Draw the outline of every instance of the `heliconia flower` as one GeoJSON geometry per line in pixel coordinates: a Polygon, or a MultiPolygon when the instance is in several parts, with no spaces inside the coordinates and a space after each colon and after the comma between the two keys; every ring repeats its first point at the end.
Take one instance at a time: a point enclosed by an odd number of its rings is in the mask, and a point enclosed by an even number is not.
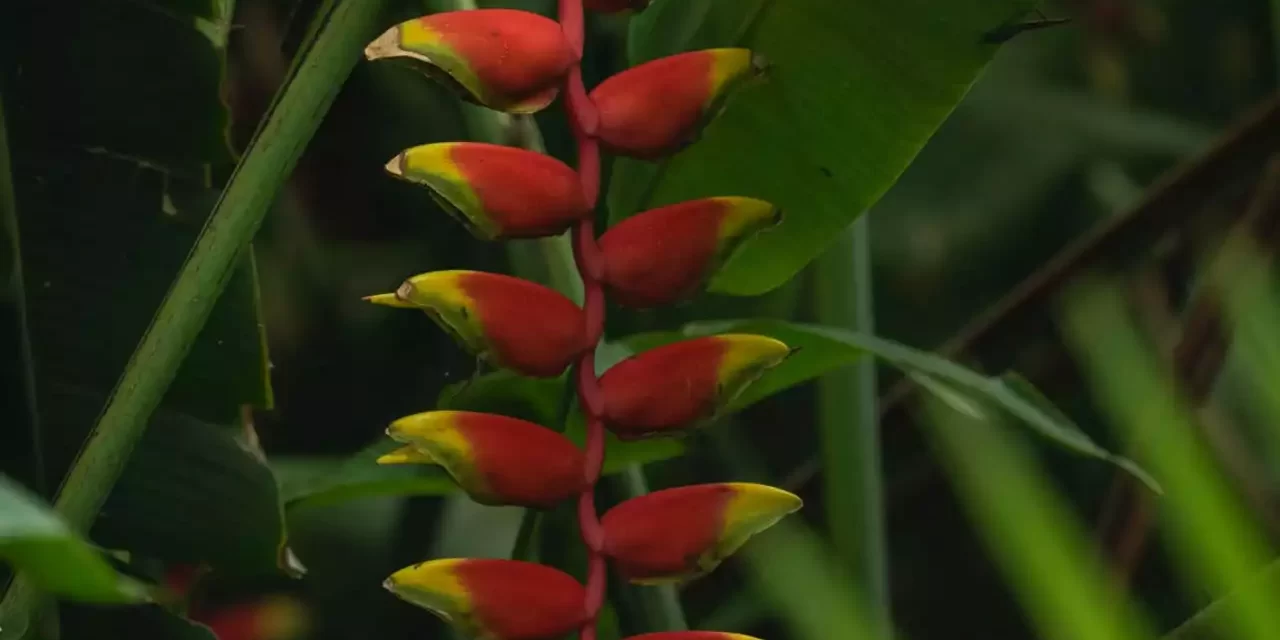
{"type": "Polygon", "coordinates": [[[726,632],[693,630],[691,631],[674,631],[647,633],[628,637],[624,640],[760,640],[757,638],[741,634],[726,632]]]}
{"type": "Polygon", "coordinates": [[[528,150],[494,144],[467,142],[446,142],[418,146],[402,151],[384,166],[390,174],[405,181],[428,187],[434,200],[478,238],[486,240],[541,237],[560,234],[593,212],[582,190],[580,179],[571,167],[549,156],[528,150]]]}
{"type": "Polygon", "coordinates": [[[799,497],[786,491],[765,485],[746,483],[720,483],[686,486],[659,491],[625,501],[607,512],[601,521],[604,532],[604,553],[612,558],[620,573],[634,583],[649,584],[690,580],[710,572],[754,535],[766,529],[804,505],[799,497]]]}
{"type": "Polygon", "coordinates": [[[725,48],[690,52],[657,59],[628,69],[606,79],[589,94],[599,113],[598,135],[603,146],[612,153],[646,159],[654,159],[671,154],[693,142],[706,124],[722,110],[725,98],[739,82],[761,73],[764,64],[747,49],[725,48]]]}
{"type": "Polygon", "coordinates": [[[650,0],[584,0],[584,7],[588,10],[603,13],[614,13],[630,9],[639,10],[646,8],[650,0]]]}
{"type": "Polygon", "coordinates": [[[513,113],[534,113],[546,107],[555,99],[560,85],[578,59],[570,47],[559,24],[551,19],[529,12],[505,9],[482,9],[437,13],[401,23],[387,30],[365,48],[365,56],[370,60],[389,58],[405,59],[423,63],[423,71],[442,82],[467,100],[497,110],[513,113]]]}
{"type": "Polygon", "coordinates": [[[441,465],[473,500],[482,504],[549,508],[566,499],[581,493],[585,486],[583,454],[572,442],[559,433],[530,422],[501,415],[463,411],[431,411],[399,418],[388,427],[387,433],[393,440],[410,445],[415,450],[407,455],[396,450],[393,462],[401,462],[416,456],[424,462],[441,465]]]}
{"type": "Polygon", "coordinates": [[[680,341],[637,354],[618,363],[604,373],[600,380],[605,424],[622,440],[632,440],[649,436],[673,434],[701,426],[717,418],[726,406],[766,371],[782,363],[793,351],[785,344],[773,338],[746,334],[723,334],[680,341]]]}
{"type": "Polygon", "coordinates": [[[207,612],[197,612],[191,616],[194,621],[206,625],[218,640],[293,640],[304,637],[311,628],[310,614],[301,602],[290,596],[273,595],[254,601],[234,605],[207,612]]]}
{"type": "Polygon", "coordinates": [[[583,313],[580,308],[560,293],[532,282],[501,274],[472,271],[454,270],[425,273],[409,278],[393,293],[365,297],[366,301],[392,307],[421,309],[471,353],[495,365],[531,377],[556,377],[587,347],[583,313]]]}
{"type": "Polygon", "coordinates": [[[425,562],[397,571],[384,582],[384,587],[400,598],[429,610],[467,635],[478,640],[543,640],[559,636],[580,627],[586,621],[585,590],[573,577],[553,568],[530,562],[495,559],[444,559],[425,562]]]}
{"type": "Polygon", "coordinates": [[[742,242],[756,232],[781,222],[781,210],[768,202],[746,197],[715,197],[685,202],[647,211],[626,219],[609,229],[600,239],[604,268],[603,279],[614,299],[626,306],[641,308],[662,306],[687,298],[696,293],[742,242]]]}

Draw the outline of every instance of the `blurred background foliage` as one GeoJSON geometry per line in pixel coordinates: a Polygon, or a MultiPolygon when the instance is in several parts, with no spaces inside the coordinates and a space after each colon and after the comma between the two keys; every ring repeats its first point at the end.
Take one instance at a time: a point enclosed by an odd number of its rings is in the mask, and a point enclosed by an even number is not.
{"type": "MultiPolygon", "coordinates": [[[[995,377],[1012,368],[1030,380],[1102,447],[1133,454],[1170,489],[1191,486],[1168,479],[1189,467],[1134,446],[1122,424],[1195,420],[1201,462],[1259,534],[1244,546],[1258,555],[1200,560],[1240,570],[1183,580],[1187,554],[1164,544],[1171,536],[1186,543],[1185,518],[1214,518],[1217,502],[1161,505],[1117,468],[987,424],[954,437],[972,418],[932,405],[922,414],[894,368],[880,373],[885,539],[893,625],[906,638],[1143,637],[1166,634],[1258,568],[1280,537],[1279,326],[1266,279],[1243,295],[1207,296],[1203,265],[1243,217],[1267,230],[1276,203],[1257,200],[1280,126],[1259,127],[1214,160],[1222,169],[1191,187],[1184,206],[1141,206],[1176,167],[1197,160],[1242,119],[1268,120],[1277,79],[1276,8],[1263,0],[1055,0],[1040,9],[1072,24],[1019,35],[1006,45],[900,179],[868,210],[877,335],[923,351],[935,350],[995,377]],[[1077,276],[1106,271],[1123,293],[1124,314],[1113,293],[1079,293],[1065,312],[1057,288],[1031,275],[1056,264],[1077,276]],[[1071,605],[1108,607],[1109,598],[1074,599],[1101,582],[1126,590],[1145,610],[1071,628],[1071,605]],[[1183,412],[1168,401],[1146,366],[1176,380],[1183,412]],[[1130,415],[1150,405],[1167,406],[1170,415],[1130,415]],[[1146,363],[1143,349],[1169,358],[1146,363]]],[[[381,165],[402,148],[426,142],[485,138],[470,107],[396,65],[359,64],[281,194],[89,538],[105,547],[135,550],[119,566],[154,580],[178,566],[206,564],[217,569],[199,582],[189,613],[232,640],[446,637],[446,627],[382,590],[384,576],[428,556],[508,556],[525,519],[521,509],[480,507],[451,494],[447,479],[432,470],[370,467],[391,419],[437,406],[479,407],[554,424],[563,414],[563,382],[487,377],[468,387],[475,363],[418,314],[388,313],[359,299],[392,288],[408,274],[456,268],[509,272],[555,284],[538,243],[481,244],[444,219],[425,191],[386,178],[381,165]],[[280,556],[307,569],[301,580],[274,571],[280,556]]],[[[4,472],[49,499],[233,165],[283,81],[322,1],[304,0],[208,1],[85,0],[85,8],[61,13],[69,35],[112,39],[93,60],[6,24],[4,91],[15,188],[20,233],[21,265],[9,272],[3,319],[6,420],[0,452],[4,472]],[[122,130],[94,113],[132,109],[138,130],[122,130]],[[74,263],[44,248],[73,242],[74,263]],[[69,157],[41,136],[89,151],[69,157]]],[[[855,579],[835,564],[824,504],[819,385],[807,382],[767,397],[684,445],[638,446],[610,468],[600,509],[638,491],[703,481],[758,480],[788,488],[807,499],[803,517],[767,534],[708,578],[657,597],[613,583],[612,620],[627,634],[679,625],[802,640],[859,638],[867,619],[855,579]]],[[[611,309],[610,339],[678,330],[689,322],[744,317],[813,322],[832,286],[811,265],[784,286],[754,298],[708,294],[685,306],[641,314],[611,309]]],[[[153,607],[129,611],[64,604],[41,633],[65,637],[200,637],[203,632],[153,607]]],[[[620,17],[592,17],[585,61],[588,86],[628,65],[628,24],[620,17]]],[[[577,531],[554,511],[534,531],[531,557],[573,568],[577,531]]],[[[559,109],[535,119],[547,152],[571,159],[572,142],[559,109]]],[[[380,25],[448,7],[443,2],[396,0],[380,25]]],[[[480,4],[553,13],[550,0],[482,0],[480,4]]],[[[657,0],[651,19],[677,26],[681,0],[657,0]]],[[[859,82],[834,65],[820,69],[834,86],[859,82]]],[[[1225,520],[1206,536],[1223,543],[1241,531],[1225,520]]],[[[759,138],[774,140],[800,123],[772,122],[759,138]]],[[[1265,259],[1274,248],[1264,234],[1250,245],[1265,259]]]]}

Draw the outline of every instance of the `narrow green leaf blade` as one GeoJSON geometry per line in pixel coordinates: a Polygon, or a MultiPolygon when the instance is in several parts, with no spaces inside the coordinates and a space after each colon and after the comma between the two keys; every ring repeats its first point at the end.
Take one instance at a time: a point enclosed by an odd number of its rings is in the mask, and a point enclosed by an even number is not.
{"type": "Polygon", "coordinates": [[[43,588],[56,595],[74,600],[103,604],[118,604],[144,602],[148,600],[145,588],[140,584],[117,573],[97,551],[69,530],[65,524],[35,496],[7,477],[0,475],[0,559],[22,571],[43,588]]]}
{"type": "Polygon", "coordinates": [[[872,354],[923,382],[923,386],[955,408],[965,407],[962,411],[969,415],[982,414],[985,405],[997,407],[1015,417],[1038,434],[1068,450],[1115,464],[1133,475],[1157,493],[1162,492],[1159,483],[1135,463],[1104,449],[1057,409],[1045,410],[1052,405],[1028,383],[1008,375],[1005,379],[987,377],[948,360],[879,337],[827,327],[772,321],[720,321],[688,324],[684,329],[685,336],[707,335],[732,331],[752,333],[774,337],[794,347],[801,346],[801,351],[762,378],[741,406],[850,362],[864,353],[872,354]],[[801,358],[808,352],[818,352],[811,361],[801,358]],[[1015,380],[1014,387],[1009,387],[1008,380],[1015,380]]]}

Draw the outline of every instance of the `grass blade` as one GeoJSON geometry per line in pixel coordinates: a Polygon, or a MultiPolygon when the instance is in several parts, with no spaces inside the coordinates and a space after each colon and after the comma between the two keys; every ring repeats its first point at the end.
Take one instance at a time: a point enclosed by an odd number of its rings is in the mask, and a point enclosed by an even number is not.
{"type": "MultiPolygon", "coordinates": [[[[1072,292],[1065,314],[1070,340],[1102,408],[1114,418],[1115,425],[1144,466],[1157,474],[1167,489],[1161,514],[1168,526],[1171,549],[1193,594],[1204,588],[1222,595],[1248,582],[1270,556],[1259,531],[1230,490],[1173,391],[1172,382],[1160,376],[1154,355],[1144,348],[1136,327],[1125,312],[1124,300],[1117,290],[1101,285],[1072,292]]],[[[1280,612],[1259,591],[1240,591],[1237,611],[1217,631],[1221,636],[1261,640],[1273,637],[1280,626],[1280,612]]]]}
{"type": "MultiPolygon", "coordinates": [[[[819,383],[819,429],[824,472],[826,517],[833,543],[858,582],[868,611],[877,618],[881,629],[890,629],[888,578],[878,417],[876,362],[871,358],[858,358],[849,366],[823,376],[819,383]]],[[[869,226],[865,213],[818,262],[814,294],[819,323],[873,335],[874,327],[869,226]]]]}
{"type": "Polygon", "coordinates": [[[931,400],[924,425],[939,456],[954,481],[959,497],[1037,628],[1039,637],[1066,640],[1136,639],[1153,637],[1109,583],[1101,561],[1090,553],[1085,533],[1074,519],[1061,497],[1054,491],[1016,441],[1014,431],[1000,428],[1000,423],[975,417],[945,404],[944,400],[931,400]]]}

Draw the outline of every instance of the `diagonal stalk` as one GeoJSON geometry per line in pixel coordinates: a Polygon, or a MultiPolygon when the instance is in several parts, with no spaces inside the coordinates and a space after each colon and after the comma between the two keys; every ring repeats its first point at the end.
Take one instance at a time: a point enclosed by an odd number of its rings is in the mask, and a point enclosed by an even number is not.
{"type": "MultiPolygon", "coordinates": [[[[849,367],[822,377],[819,388],[819,426],[824,472],[827,519],[835,549],[857,579],[868,611],[872,613],[878,626],[886,632],[891,628],[890,622],[882,478],[881,473],[877,380],[874,359],[864,357],[849,367]]],[[[818,263],[815,291],[817,318],[821,324],[870,334],[874,333],[869,223],[865,212],[818,263]]]]}
{"type": "MultiPolygon", "coordinates": [[[[360,56],[364,44],[373,34],[385,0],[339,0],[327,3],[316,18],[312,37],[299,53],[262,126],[258,130],[131,359],[86,443],[65,479],[54,506],[57,512],[76,531],[87,531],[138,440],[222,292],[236,262],[257,231],[268,209],[360,56]]],[[[32,583],[18,575],[0,604],[0,638],[19,638],[25,633],[37,595],[32,583]]]]}

